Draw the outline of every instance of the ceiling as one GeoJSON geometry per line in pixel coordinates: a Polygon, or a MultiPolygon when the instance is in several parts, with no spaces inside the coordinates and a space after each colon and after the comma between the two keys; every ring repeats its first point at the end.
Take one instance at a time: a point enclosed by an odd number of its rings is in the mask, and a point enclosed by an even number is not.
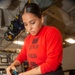
{"type": "MultiPolygon", "coordinates": [[[[64,41],[66,38],[73,37],[75,40],[75,0],[53,0],[55,1],[51,4],[49,4],[50,6],[44,10],[43,11],[45,22],[44,22],[45,24],[54,26],[58,28],[61,32],[63,37],[63,41],[65,44],[64,43],[63,47],[67,47],[71,45],[71,44],[68,43],[64,41]]],[[[7,5],[3,7],[3,5],[1,5],[3,3],[0,3],[0,7],[2,10],[3,8],[5,23],[5,25],[2,25],[1,21],[3,18],[2,19],[1,9],[0,12],[0,51],[8,51],[12,52],[10,51],[14,52],[19,50],[16,49],[21,49],[22,46],[21,45],[17,45],[13,43],[12,42],[14,41],[9,41],[5,40],[4,35],[4,34],[7,30],[7,28],[11,23],[12,20],[14,20],[15,16],[20,13],[20,12],[23,8],[23,7],[27,1],[28,0],[13,0],[13,1],[11,0],[4,0],[7,2],[4,2],[4,5],[7,5]],[[13,5],[8,7],[8,4],[11,4],[12,2],[12,4],[13,5]],[[14,1],[14,4],[13,2],[14,1]]],[[[23,41],[24,39],[27,35],[25,31],[24,30],[14,39],[18,41],[20,41],[18,40],[23,41]]],[[[38,0],[31,0],[34,1],[37,3],[37,1],[40,1],[38,0]]],[[[48,1],[46,0],[44,0],[44,1],[48,1]]],[[[43,1],[41,0],[39,0],[41,1],[43,1]]]]}

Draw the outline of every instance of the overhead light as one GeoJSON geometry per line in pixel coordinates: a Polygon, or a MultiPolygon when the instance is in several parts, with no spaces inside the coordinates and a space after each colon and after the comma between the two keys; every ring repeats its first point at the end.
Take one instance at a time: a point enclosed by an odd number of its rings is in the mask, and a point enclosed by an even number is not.
{"type": "Polygon", "coordinates": [[[15,44],[22,45],[25,43],[22,41],[14,41],[13,43],[15,44]]]}
{"type": "Polygon", "coordinates": [[[73,44],[75,43],[75,40],[71,38],[65,39],[66,42],[73,44]]]}

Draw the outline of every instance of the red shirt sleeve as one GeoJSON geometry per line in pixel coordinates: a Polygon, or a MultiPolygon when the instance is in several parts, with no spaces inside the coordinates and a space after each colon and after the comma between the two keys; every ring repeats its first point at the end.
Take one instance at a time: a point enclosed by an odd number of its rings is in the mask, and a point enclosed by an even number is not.
{"type": "Polygon", "coordinates": [[[50,29],[52,30],[48,30],[46,38],[46,43],[47,53],[47,57],[46,61],[42,64],[40,65],[41,69],[41,73],[43,74],[49,72],[55,71],[59,66],[61,64],[62,58],[62,37],[58,29],[54,28],[50,29]]]}
{"type": "Polygon", "coordinates": [[[21,63],[25,61],[26,59],[27,61],[26,49],[25,41],[24,40],[24,44],[21,50],[21,51],[17,57],[16,60],[20,61],[21,63]]]}

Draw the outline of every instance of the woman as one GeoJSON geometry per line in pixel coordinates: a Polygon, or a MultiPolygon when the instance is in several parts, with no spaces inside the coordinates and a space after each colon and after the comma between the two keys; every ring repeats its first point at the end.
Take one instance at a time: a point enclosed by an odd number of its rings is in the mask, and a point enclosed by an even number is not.
{"type": "Polygon", "coordinates": [[[32,69],[28,71],[18,74],[21,75],[37,75],[41,74],[46,75],[64,75],[61,67],[62,57],[62,37],[58,29],[57,28],[44,25],[43,24],[43,17],[39,8],[37,4],[33,3],[29,3],[31,4],[26,4],[23,11],[22,18],[25,28],[29,34],[25,39],[24,42],[24,44],[20,53],[17,57],[15,61],[6,69],[8,75],[11,75],[10,70],[13,69],[13,70],[17,68],[15,67],[22,64],[20,63],[22,63],[26,60],[28,60],[29,64],[32,69]]]}

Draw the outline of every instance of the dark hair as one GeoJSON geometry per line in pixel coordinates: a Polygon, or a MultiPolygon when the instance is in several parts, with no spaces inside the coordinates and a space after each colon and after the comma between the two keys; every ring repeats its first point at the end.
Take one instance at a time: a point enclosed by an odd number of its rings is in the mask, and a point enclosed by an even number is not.
{"type": "Polygon", "coordinates": [[[26,3],[23,9],[22,14],[22,15],[26,12],[31,13],[35,15],[39,18],[41,18],[41,10],[37,4],[33,3],[26,3]]]}

